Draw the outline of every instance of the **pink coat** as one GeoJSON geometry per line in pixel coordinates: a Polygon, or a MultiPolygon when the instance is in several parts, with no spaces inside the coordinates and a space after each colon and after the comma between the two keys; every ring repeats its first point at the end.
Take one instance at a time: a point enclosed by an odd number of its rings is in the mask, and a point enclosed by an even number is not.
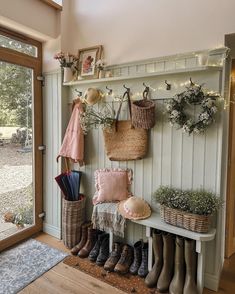
{"type": "Polygon", "coordinates": [[[84,165],[84,136],[83,132],[81,128],[79,114],[80,116],[80,112],[83,112],[83,108],[82,103],[79,98],[73,101],[73,109],[70,120],[67,127],[61,148],[59,152],[59,154],[57,158],[57,162],[60,156],[63,157],[73,159],[71,160],[77,163],[77,161],[80,165],[84,165]]]}

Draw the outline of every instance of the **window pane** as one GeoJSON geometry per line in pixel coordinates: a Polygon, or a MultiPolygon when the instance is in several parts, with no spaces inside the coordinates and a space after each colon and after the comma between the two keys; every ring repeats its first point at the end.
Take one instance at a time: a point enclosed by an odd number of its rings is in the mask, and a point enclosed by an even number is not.
{"type": "Polygon", "coordinates": [[[0,61],[0,241],[22,230],[26,229],[34,224],[34,175],[33,144],[33,93],[32,89],[33,81],[33,70],[25,67],[0,61]]]}
{"type": "Polygon", "coordinates": [[[24,53],[31,56],[36,57],[37,57],[37,47],[35,46],[24,43],[17,40],[15,40],[3,35],[0,35],[0,46],[6,48],[12,49],[22,53],[24,53]]]}

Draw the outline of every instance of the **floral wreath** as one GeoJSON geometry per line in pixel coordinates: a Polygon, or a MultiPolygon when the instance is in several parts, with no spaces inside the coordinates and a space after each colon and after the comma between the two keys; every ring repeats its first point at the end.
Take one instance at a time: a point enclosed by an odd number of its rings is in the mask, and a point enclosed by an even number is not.
{"type": "Polygon", "coordinates": [[[171,125],[175,125],[183,129],[184,132],[189,134],[194,133],[198,134],[204,132],[207,127],[215,121],[214,116],[218,109],[216,105],[216,95],[213,96],[209,93],[205,93],[202,89],[202,85],[196,85],[192,83],[187,89],[187,90],[181,93],[175,95],[175,97],[166,103],[166,112],[168,115],[169,120],[171,125]],[[191,118],[185,112],[185,107],[188,105],[201,105],[201,112],[198,114],[196,119],[191,118]]]}

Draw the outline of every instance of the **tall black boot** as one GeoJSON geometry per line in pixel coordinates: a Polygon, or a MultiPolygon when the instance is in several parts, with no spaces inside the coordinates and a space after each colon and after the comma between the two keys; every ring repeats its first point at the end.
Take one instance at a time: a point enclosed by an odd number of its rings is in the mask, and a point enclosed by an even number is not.
{"type": "Polygon", "coordinates": [[[132,275],[137,275],[139,267],[140,267],[141,263],[141,257],[142,251],[141,253],[142,247],[142,241],[139,241],[134,244],[134,260],[129,270],[132,275]]]}
{"type": "Polygon", "coordinates": [[[141,264],[138,270],[138,275],[141,277],[146,277],[148,273],[148,243],[143,243],[142,246],[142,257],[141,264]]]}

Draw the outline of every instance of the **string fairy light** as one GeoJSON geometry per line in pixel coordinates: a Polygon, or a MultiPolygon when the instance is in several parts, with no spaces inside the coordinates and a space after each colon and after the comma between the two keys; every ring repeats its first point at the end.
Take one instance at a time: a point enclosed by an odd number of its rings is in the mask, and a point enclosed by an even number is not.
{"type": "MultiPolygon", "coordinates": [[[[225,111],[230,105],[231,104],[235,104],[235,101],[229,101],[223,97],[222,98],[221,94],[213,90],[205,89],[204,88],[205,93],[211,96],[215,96],[218,100],[219,102],[223,103],[223,107],[225,111]]],[[[113,101],[120,102],[123,96],[123,94],[118,93],[112,90],[112,92],[101,92],[100,94],[102,98],[108,97],[112,97],[113,101]]],[[[195,83],[190,80],[186,80],[186,81],[178,83],[176,82],[172,82],[171,84],[173,89],[178,89],[181,87],[187,87],[191,84],[192,84],[198,87],[200,86],[199,84],[195,83]]],[[[157,86],[159,87],[155,87],[149,86],[150,91],[154,93],[163,91],[166,89],[161,85],[157,86]]],[[[131,93],[131,98],[134,100],[138,99],[142,97],[142,90],[141,92],[137,91],[138,92],[131,93]]],[[[164,99],[172,99],[172,97],[167,97],[164,99]]],[[[76,89],[75,88],[75,92],[81,92],[76,89]]],[[[124,101],[127,100],[126,98],[124,101]]]]}
{"type": "MultiPolygon", "coordinates": [[[[115,101],[120,101],[118,100],[122,99],[122,94],[112,91],[112,94],[107,93],[109,92],[103,93],[101,93],[101,97],[113,97],[115,101]]],[[[191,83],[191,81],[189,80],[185,80],[187,81],[179,83],[173,82],[172,85],[174,89],[177,89],[181,87],[186,87],[190,85],[191,83]]],[[[166,89],[162,86],[155,87],[149,86],[150,91],[151,91],[154,93],[159,91],[163,91],[166,89]]],[[[211,90],[205,89],[206,94],[207,94],[214,96],[219,97],[221,96],[218,92],[211,90]]],[[[136,91],[138,92],[131,92],[131,95],[132,99],[135,98],[140,97],[142,96],[142,92],[136,91]]],[[[198,84],[193,82],[194,85],[198,87],[201,86],[198,84]]],[[[170,98],[165,98],[168,99],[172,99],[170,98]]]]}

